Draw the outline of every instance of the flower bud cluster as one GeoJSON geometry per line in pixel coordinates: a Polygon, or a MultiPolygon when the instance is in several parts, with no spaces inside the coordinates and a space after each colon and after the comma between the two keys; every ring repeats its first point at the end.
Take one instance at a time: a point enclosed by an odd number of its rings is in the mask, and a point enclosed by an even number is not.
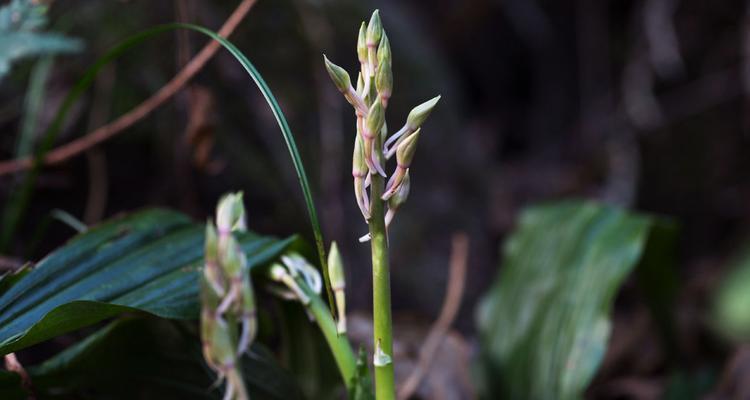
{"type": "MultiPolygon", "coordinates": [[[[417,144],[422,126],[440,99],[440,95],[419,105],[411,110],[403,127],[389,137],[385,121],[385,111],[393,91],[392,56],[390,43],[382,24],[378,10],[371,15],[369,23],[362,22],[357,41],[357,56],[360,66],[355,89],[351,86],[351,80],[348,72],[324,57],[325,66],[334,84],[354,108],[357,119],[352,171],[356,202],[365,220],[370,220],[370,198],[368,190],[372,175],[388,176],[385,170],[386,161],[396,155],[396,168],[390,177],[381,198],[371,201],[385,201],[388,208],[386,215],[386,227],[390,224],[398,208],[405,202],[409,192],[409,170],[416,151],[417,144]]],[[[360,240],[368,240],[367,235],[360,240]]]]}
{"type": "Polygon", "coordinates": [[[201,338],[204,357],[207,363],[218,375],[220,380],[227,378],[226,398],[246,399],[247,394],[239,372],[239,357],[246,351],[256,335],[257,327],[255,299],[248,269],[246,257],[233,233],[246,231],[245,212],[242,202],[242,192],[222,196],[217,208],[215,225],[209,221],[206,226],[205,243],[205,264],[201,280],[201,338]]]}

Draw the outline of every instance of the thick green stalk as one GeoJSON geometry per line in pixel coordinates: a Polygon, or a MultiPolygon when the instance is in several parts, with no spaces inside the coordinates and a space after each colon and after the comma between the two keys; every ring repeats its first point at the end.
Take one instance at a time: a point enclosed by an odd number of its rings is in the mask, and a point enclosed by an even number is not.
{"type": "Polygon", "coordinates": [[[297,282],[310,299],[310,303],[307,305],[308,309],[312,314],[323,334],[330,348],[346,386],[348,390],[354,382],[354,378],[356,374],[356,358],[351,346],[345,335],[338,335],[335,323],[328,308],[320,297],[311,290],[302,280],[298,279],[297,282]]]}
{"type": "MultiPolygon", "coordinates": [[[[380,200],[384,189],[384,178],[374,173],[371,178],[371,201],[369,226],[370,230],[373,274],[373,303],[374,347],[377,351],[378,347],[392,359],[392,328],[390,282],[387,238],[384,217],[384,201],[380,200]]],[[[394,369],[392,360],[384,365],[375,365],[375,391],[377,400],[390,400],[395,399],[394,369]]]]}

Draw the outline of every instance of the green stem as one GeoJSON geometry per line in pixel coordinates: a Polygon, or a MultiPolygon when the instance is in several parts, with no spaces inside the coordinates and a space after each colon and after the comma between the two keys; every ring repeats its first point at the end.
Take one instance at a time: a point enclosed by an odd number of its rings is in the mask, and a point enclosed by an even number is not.
{"type": "Polygon", "coordinates": [[[351,346],[345,335],[338,335],[335,322],[332,317],[330,311],[321,298],[308,287],[303,280],[297,278],[297,282],[310,299],[310,303],[306,306],[318,324],[328,344],[336,362],[347,389],[350,389],[356,374],[356,358],[351,346]]]}
{"type": "MultiPolygon", "coordinates": [[[[374,333],[374,348],[377,349],[379,345],[383,352],[392,358],[392,319],[391,315],[390,282],[387,236],[384,219],[384,203],[380,198],[384,189],[384,180],[381,176],[373,174],[371,178],[371,199],[369,229],[370,227],[373,274],[373,311],[374,333]]],[[[382,366],[375,366],[375,391],[377,400],[391,400],[395,398],[394,370],[392,361],[382,366]]]]}

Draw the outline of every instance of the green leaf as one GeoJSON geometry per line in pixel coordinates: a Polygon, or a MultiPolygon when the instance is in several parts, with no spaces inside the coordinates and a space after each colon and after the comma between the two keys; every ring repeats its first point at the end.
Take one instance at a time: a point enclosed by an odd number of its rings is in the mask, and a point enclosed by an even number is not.
{"type": "MultiPolygon", "coordinates": [[[[0,355],[12,352],[127,311],[142,311],[166,318],[188,319],[197,318],[199,311],[198,283],[203,252],[203,227],[191,222],[187,216],[171,211],[155,209],[141,212],[106,223],[74,238],[67,244],[49,255],[0,295],[0,355]]],[[[267,263],[284,251],[295,238],[281,241],[248,233],[239,237],[251,268],[267,263]]]]}
{"type": "Polygon", "coordinates": [[[27,57],[37,55],[80,51],[83,46],[79,40],[52,33],[41,33],[37,30],[47,25],[46,12],[46,7],[27,0],[13,0],[8,4],[0,7],[0,79],[10,71],[11,65],[16,60],[27,57]]]}
{"type": "Polygon", "coordinates": [[[364,348],[360,348],[357,360],[356,376],[354,378],[354,382],[350,385],[349,396],[349,400],[374,400],[372,379],[368,365],[368,356],[366,351],[364,348]]]}
{"type": "Polygon", "coordinates": [[[723,335],[734,340],[741,341],[750,340],[750,246],[748,246],[730,263],[727,274],[723,279],[715,295],[713,317],[716,327],[723,335]]]}
{"type": "Polygon", "coordinates": [[[571,201],[533,207],[523,212],[517,229],[505,244],[502,267],[496,282],[483,300],[478,311],[478,323],[482,348],[481,366],[484,395],[488,398],[536,399],[579,399],[592,379],[605,353],[611,327],[609,313],[617,290],[642,257],[653,222],[651,218],[588,202],[571,201]]]}
{"type": "Polygon", "coordinates": [[[0,295],[1,295],[25,275],[30,272],[31,268],[31,264],[25,264],[17,270],[13,271],[9,271],[1,275],[0,276],[0,295]]]}
{"type": "MultiPolygon", "coordinates": [[[[221,398],[223,391],[213,385],[217,378],[204,362],[202,357],[199,338],[193,328],[177,322],[152,318],[124,318],[116,321],[43,363],[28,369],[36,392],[43,397],[81,398],[84,393],[93,398],[170,398],[174,399],[191,398],[221,398]]],[[[252,399],[301,399],[301,393],[290,374],[280,367],[268,350],[256,343],[242,359],[243,373],[252,399]]]]}

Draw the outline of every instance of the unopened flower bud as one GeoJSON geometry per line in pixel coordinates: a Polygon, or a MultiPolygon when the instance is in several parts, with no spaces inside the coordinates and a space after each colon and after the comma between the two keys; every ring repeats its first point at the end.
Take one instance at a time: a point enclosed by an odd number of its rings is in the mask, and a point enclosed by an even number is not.
{"type": "Polygon", "coordinates": [[[392,63],[392,58],[390,44],[387,36],[384,32],[381,39],[379,44],[377,52],[378,64],[380,66],[386,64],[390,66],[392,63]]]}
{"type": "Polygon", "coordinates": [[[235,347],[232,340],[234,327],[229,325],[224,319],[210,310],[204,309],[202,313],[201,324],[201,339],[203,343],[203,348],[204,358],[213,369],[217,371],[222,372],[233,366],[236,360],[235,347]]]}
{"type": "Polygon", "coordinates": [[[422,125],[429,115],[434,107],[438,102],[442,96],[437,96],[419,105],[412,109],[407,118],[407,127],[412,131],[417,129],[422,126],[422,125]]]}
{"type": "Polygon", "coordinates": [[[352,159],[352,175],[355,177],[359,177],[364,178],[368,171],[367,165],[364,158],[363,144],[363,140],[361,135],[357,135],[355,139],[354,149],[352,159]]]}
{"type": "Polygon", "coordinates": [[[393,83],[390,47],[387,36],[383,35],[378,51],[378,68],[375,79],[375,86],[379,96],[385,107],[386,106],[389,98],[391,97],[393,87],[393,83]]]}
{"type": "Polygon", "coordinates": [[[417,129],[416,131],[407,137],[398,145],[396,154],[397,160],[397,165],[403,168],[407,168],[410,166],[414,156],[421,129],[417,129]]]}
{"type": "Polygon", "coordinates": [[[246,230],[245,211],[243,203],[243,195],[241,191],[236,193],[230,193],[225,195],[221,198],[217,207],[217,211],[216,224],[220,235],[226,235],[233,231],[238,231],[243,232],[246,230]]]}
{"type": "Polygon", "coordinates": [[[331,284],[333,291],[334,291],[338,318],[337,329],[338,334],[346,333],[346,314],[345,291],[345,282],[343,262],[337,246],[336,242],[332,242],[328,258],[328,267],[331,284]]]}
{"type": "Polygon", "coordinates": [[[208,222],[206,227],[205,236],[205,241],[204,256],[205,262],[203,274],[206,281],[217,296],[221,296],[225,294],[225,279],[219,265],[218,244],[218,237],[215,229],[212,223],[208,222]]]}
{"type": "Polygon", "coordinates": [[[328,268],[331,285],[333,290],[342,289],[345,287],[345,280],[343,262],[335,240],[331,245],[328,257],[328,268]]]}
{"type": "Polygon", "coordinates": [[[358,73],[356,92],[361,96],[364,96],[364,92],[363,94],[364,88],[364,83],[361,72],[358,73]]]}
{"type": "Polygon", "coordinates": [[[351,86],[350,76],[344,69],[333,63],[324,55],[324,60],[326,68],[330,77],[339,91],[345,94],[348,92],[351,86]]]}
{"type": "Polygon", "coordinates": [[[287,270],[281,265],[277,263],[275,263],[270,267],[269,271],[269,275],[270,279],[275,280],[273,281],[281,282],[284,275],[288,274],[287,270]]]}
{"type": "Polygon", "coordinates": [[[375,10],[373,13],[369,22],[367,25],[366,38],[366,43],[367,47],[373,48],[377,47],[381,39],[383,32],[382,24],[380,18],[379,14],[379,10],[375,10]]]}
{"type": "Polygon", "coordinates": [[[360,63],[366,63],[368,54],[366,39],[367,31],[367,24],[363,21],[360,27],[358,39],[357,44],[357,49],[358,59],[360,63]]]}
{"type": "Polygon", "coordinates": [[[221,266],[223,269],[225,274],[228,278],[233,279],[240,277],[247,268],[247,263],[245,255],[239,246],[239,245],[234,236],[229,236],[227,239],[227,245],[223,252],[219,256],[221,266]]]}
{"type": "Polygon", "coordinates": [[[365,160],[371,173],[375,173],[386,176],[383,166],[382,158],[380,155],[380,147],[375,146],[380,143],[377,139],[380,137],[381,130],[385,121],[383,104],[379,101],[375,101],[369,110],[367,118],[364,124],[362,133],[363,139],[363,149],[365,160]]]}
{"type": "Polygon", "coordinates": [[[417,142],[420,134],[421,129],[419,129],[402,140],[398,145],[396,154],[397,158],[397,168],[395,172],[388,181],[386,188],[381,198],[383,200],[388,200],[397,193],[404,179],[408,172],[408,169],[413,159],[416,149],[417,142]]]}
{"type": "Polygon", "coordinates": [[[365,124],[365,126],[367,133],[365,136],[366,139],[374,139],[375,135],[379,135],[382,127],[385,121],[385,114],[383,106],[380,102],[374,102],[370,108],[365,124]]]}
{"type": "Polygon", "coordinates": [[[365,161],[363,147],[363,139],[361,135],[356,135],[353,156],[352,169],[352,173],[354,180],[354,191],[357,204],[365,220],[370,219],[369,206],[369,201],[364,182],[368,172],[368,167],[365,161]]]}
{"type": "Polygon", "coordinates": [[[307,306],[310,302],[309,298],[300,287],[295,279],[290,274],[286,268],[277,263],[272,265],[269,271],[269,277],[273,280],[283,284],[294,293],[297,298],[303,305],[307,306]]]}
{"type": "Polygon", "coordinates": [[[241,301],[242,311],[240,317],[242,326],[242,330],[238,345],[237,353],[240,354],[244,353],[255,338],[257,331],[257,312],[253,287],[248,274],[244,274],[242,282],[241,301]]]}

